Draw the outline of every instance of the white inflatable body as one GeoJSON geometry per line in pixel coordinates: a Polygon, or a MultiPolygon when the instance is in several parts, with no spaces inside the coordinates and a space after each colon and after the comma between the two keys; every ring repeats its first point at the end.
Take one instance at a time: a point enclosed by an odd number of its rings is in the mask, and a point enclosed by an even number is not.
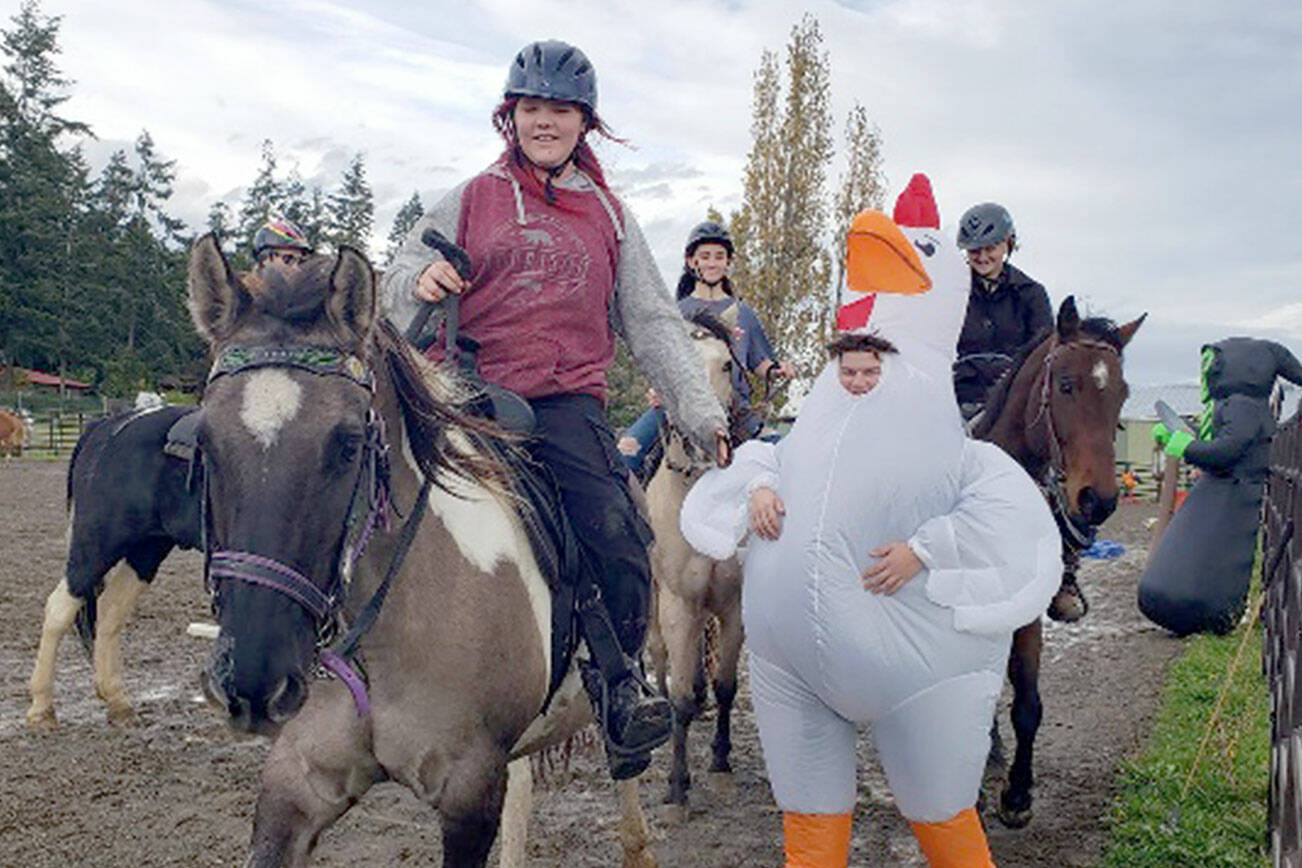
{"type": "Polygon", "coordinates": [[[855,724],[870,723],[897,805],[914,822],[944,821],[974,804],[989,743],[989,729],[1005,669],[1013,630],[1041,615],[1058,586],[1061,569],[1059,534],[1042,497],[1026,473],[997,447],[965,438],[950,382],[950,364],[966,306],[967,268],[936,230],[905,229],[932,277],[933,289],[922,296],[877,296],[870,323],[900,351],[885,357],[879,385],[865,396],[852,396],[839,384],[834,361],[818,377],[790,434],[777,445],[751,442],[739,449],[732,468],[707,474],[692,490],[683,508],[681,527],[688,541],[711,556],[723,556],[745,536],[747,494],[760,484],[775,488],[787,509],[781,535],[775,542],[752,537],[746,548],[743,616],[750,654],[751,689],[770,779],[780,808],[795,813],[839,814],[851,811],[855,801],[855,724]],[[926,566],[893,596],[864,591],[860,576],[873,562],[871,549],[905,539],[926,566]]]}

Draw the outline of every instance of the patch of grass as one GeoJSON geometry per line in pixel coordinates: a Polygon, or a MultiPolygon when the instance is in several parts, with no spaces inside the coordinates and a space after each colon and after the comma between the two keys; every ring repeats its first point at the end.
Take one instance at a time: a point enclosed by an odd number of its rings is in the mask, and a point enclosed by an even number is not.
{"type": "MultiPolygon", "coordinates": [[[[1268,686],[1261,670],[1262,628],[1255,622],[1225,637],[1199,636],[1188,641],[1187,651],[1171,665],[1163,691],[1162,704],[1142,756],[1123,765],[1118,781],[1120,790],[1110,821],[1112,836],[1102,864],[1111,868],[1223,868],[1246,866],[1257,868],[1270,865],[1267,819],[1270,755],[1270,707],[1268,686]],[[1238,662],[1227,688],[1226,678],[1237,656],[1238,662]],[[1221,704],[1213,722],[1211,718],[1219,700],[1221,704]]],[[[1259,591],[1255,589],[1248,606],[1255,607],[1259,591]]]]}

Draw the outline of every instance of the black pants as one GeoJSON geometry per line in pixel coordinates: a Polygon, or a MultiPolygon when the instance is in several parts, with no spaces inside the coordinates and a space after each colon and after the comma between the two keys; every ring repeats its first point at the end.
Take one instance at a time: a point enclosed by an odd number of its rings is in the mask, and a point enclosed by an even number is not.
{"type": "Polygon", "coordinates": [[[586,570],[601,593],[624,652],[635,658],[639,655],[645,638],[651,583],[648,549],[652,532],[633,504],[628,488],[628,471],[618,451],[600,401],[590,395],[566,394],[531,400],[537,424],[528,448],[535,459],[549,468],[559,488],[562,506],[578,540],[586,570]]]}

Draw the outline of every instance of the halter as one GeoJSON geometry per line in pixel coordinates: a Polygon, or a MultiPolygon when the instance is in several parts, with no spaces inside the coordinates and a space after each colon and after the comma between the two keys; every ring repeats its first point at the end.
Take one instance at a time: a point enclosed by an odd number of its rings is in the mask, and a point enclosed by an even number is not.
{"type": "Polygon", "coordinates": [[[1063,487],[1066,479],[1066,468],[1052,410],[1052,367],[1055,360],[1064,350],[1075,347],[1101,349],[1120,357],[1118,349],[1107,342],[1094,340],[1078,340],[1062,343],[1055,332],[1042,366],[1040,396],[1036,414],[1026,428],[1031,431],[1043,418],[1049,450],[1049,461],[1040,484],[1051,503],[1060,527],[1071,537],[1071,541],[1079,548],[1087,548],[1093,540],[1084,535],[1070,519],[1066,493],[1063,487]]]}
{"type": "MultiPolygon", "coordinates": [[[[377,525],[388,532],[391,503],[389,452],[382,418],[372,406],[368,411],[361,461],[362,467],[352,493],[345,518],[344,539],[324,591],[318,583],[283,562],[254,553],[210,548],[207,484],[211,476],[205,465],[201,523],[205,556],[205,583],[216,611],[218,581],[232,580],[267,588],[291,598],[309,614],[317,630],[316,648],[323,666],[341,679],[352,693],[360,714],[370,711],[364,684],[348,663],[362,635],[370,627],[407,552],[423,514],[430,484],[426,479],[416,506],[404,523],[399,544],[382,583],[336,649],[324,648],[336,637],[342,622],[341,609],[358,563],[377,525]]],[[[340,376],[365,389],[374,401],[375,375],[357,356],[329,347],[292,345],[265,347],[229,347],[214,362],[208,378],[209,385],[219,377],[264,367],[291,368],[322,376],[340,376]]]]}
{"type": "MultiPolygon", "coordinates": [[[[714,458],[681,431],[673,421],[666,418],[661,434],[666,449],[664,463],[666,468],[689,479],[696,477],[714,464],[714,458]],[[689,462],[685,465],[678,465],[669,460],[667,446],[674,440],[681,442],[689,462]]],[[[744,414],[736,389],[730,385],[730,399],[728,409],[729,446],[735,449],[745,439],[741,427],[744,414]]],[[[704,327],[696,326],[688,334],[694,340],[711,339],[720,340],[715,333],[704,327]]],[[[734,365],[740,370],[744,368],[730,340],[724,342],[734,365]]]]}

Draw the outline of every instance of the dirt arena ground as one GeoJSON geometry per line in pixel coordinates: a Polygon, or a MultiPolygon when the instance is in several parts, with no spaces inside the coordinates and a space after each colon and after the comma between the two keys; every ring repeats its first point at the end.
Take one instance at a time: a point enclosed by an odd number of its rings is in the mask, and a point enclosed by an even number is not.
{"type": "MultiPolygon", "coordinates": [[[[194,555],[173,555],[142,603],[124,642],[127,682],[140,718],[135,728],[110,729],[92,689],[90,666],[73,638],[60,651],[56,685],[57,733],[29,733],[23,718],[44,599],[61,574],[65,554],[64,465],[21,461],[0,465],[0,864],[19,866],[242,865],[249,834],[257,777],[267,744],[231,734],[199,697],[198,677],[209,643],[184,635],[187,624],[209,617],[194,555]]],[[[1149,724],[1165,665],[1181,646],[1140,617],[1133,602],[1152,506],[1124,504],[1100,534],[1127,547],[1116,561],[1086,561],[1082,578],[1094,609],[1078,626],[1047,625],[1042,688],[1045,710],[1036,759],[1035,817],[1025,830],[1004,830],[989,810],[986,817],[996,862],[1002,867],[1095,865],[1100,855],[1118,761],[1136,750],[1149,724]]],[[[735,723],[734,775],[724,780],[706,774],[711,717],[693,729],[695,784],[688,820],[671,827],[661,803],[669,757],[663,751],[641,786],[660,862],[665,866],[770,866],[779,864],[779,813],[771,802],[744,682],[735,723]]],[[[616,799],[596,750],[581,754],[536,797],[529,843],[532,865],[577,868],[618,864],[616,799]]],[[[397,785],[381,785],[321,838],[313,865],[440,865],[439,818],[397,785]]],[[[905,824],[895,811],[864,736],[852,866],[925,865],[905,824]]],[[[1012,737],[1005,712],[1000,723],[1007,741],[1012,737]]]]}

